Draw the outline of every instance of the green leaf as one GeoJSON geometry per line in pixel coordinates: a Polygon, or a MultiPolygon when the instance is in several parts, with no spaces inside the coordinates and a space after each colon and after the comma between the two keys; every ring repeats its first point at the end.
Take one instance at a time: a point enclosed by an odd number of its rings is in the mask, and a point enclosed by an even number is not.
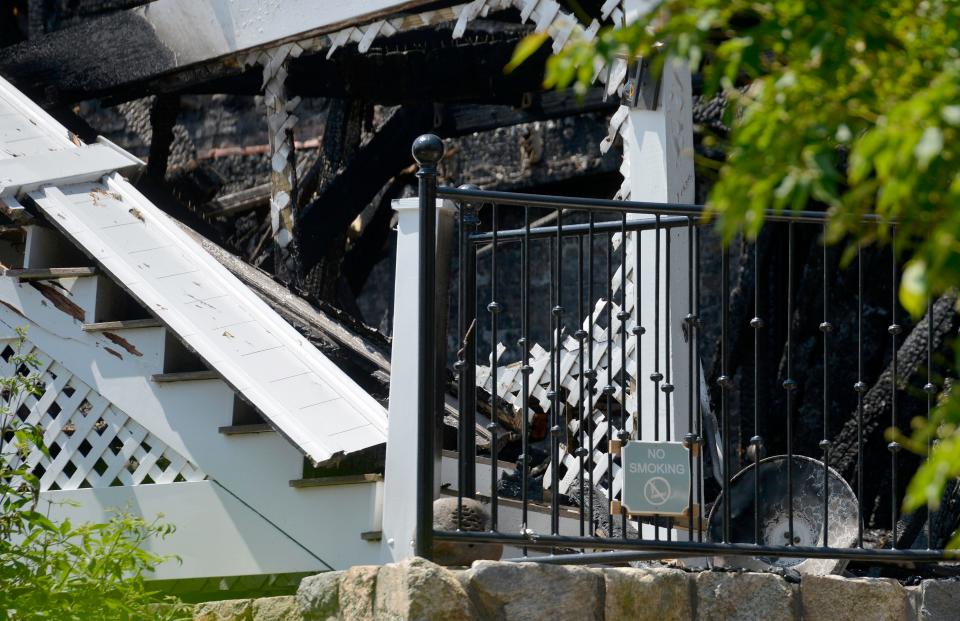
{"type": "Polygon", "coordinates": [[[907,263],[903,271],[899,293],[900,304],[915,318],[922,316],[926,311],[929,292],[926,271],[926,265],[922,260],[916,259],[907,263]]]}
{"type": "Polygon", "coordinates": [[[933,159],[940,155],[944,144],[943,132],[940,128],[934,126],[925,129],[920,140],[917,144],[914,150],[914,154],[921,169],[925,169],[933,159]]]}
{"type": "Polygon", "coordinates": [[[518,66],[524,62],[538,50],[550,36],[545,32],[534,32],[523,38],[517,45],[514,51],[511,59],[504,69],[504,72],[508,74],[513,72],[518,66]]]}

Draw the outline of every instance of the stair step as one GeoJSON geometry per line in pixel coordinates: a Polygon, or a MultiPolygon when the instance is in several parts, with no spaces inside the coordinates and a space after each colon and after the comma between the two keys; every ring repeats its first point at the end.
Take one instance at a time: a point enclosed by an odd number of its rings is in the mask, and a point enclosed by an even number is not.
{"type": "Polygon", "coordinates": [[[151,376],[151,380],[160,383],[166,383],[204,380],[219,379],[220,375],[216,372],[211,370],[203,370],[201,371],[175,372],[169,373],[155,374],[151,376]]]}
{"type": "Polygon", "coordinates": [[[7,269],[4,275],[23,281],[44,280],[64,278],[87,277],[96,275],[98,271],[96,267],[61,267],[59,268],[43,268],[7,269]]]}
{"type": "Polygon", "coordinates": [[[268,423],[258,423],[256,424],[247,424],[224,426],[219,427],[218,432],[225,435],[234,435],[255,434],[273,432],[274,430],[268,423]]]}
{"type": "Polygon", "coordinates": [[[289,486],[297,488],[317,487],[372,483],[383,481],[383,475],[372,473],[368,474],[337,476],[315,478],[297,479],[289,481],[289,486]]]}
{"type": "Polygon", "coordinates": [[[88,323],[82,325],[82,330],[86,332],[98,332],[114,330],[130,329],[149,328],[162,327],[163,323],[153,318],[141,319],[88,323]]]}

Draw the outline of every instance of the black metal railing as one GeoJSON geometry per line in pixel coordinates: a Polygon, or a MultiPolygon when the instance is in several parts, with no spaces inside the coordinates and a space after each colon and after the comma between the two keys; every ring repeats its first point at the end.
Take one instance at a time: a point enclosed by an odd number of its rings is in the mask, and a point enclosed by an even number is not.
{"type": "MultiPolygon", "coordinates": [[[[899,505],[906,481],[898,472],[899,443],[889,442],[892,546],[872,547],[864,541],[864,310],[864,258],[858,247],[850,265],[856,272],[854,287],[831,291],[826,246],[822,258],[822,316],[816,320],[822,359],[822,430],[817,430],[816,455],[804,455],[796,445],[796,371],[797,229],[825,232],[825,213],[814,211],[766,212],[767,227],[784,227],[786,264],[781,272],[763,270],[757,244],[752,245],[754,296],[744,323],[752,330],[733,337],[731,261],[728,249],[703,252],[708,227],[703,206],[573,198],[487,191],[471,187],[437,187],[437,169],[444,147],[436,136],[420,136],[412,148],[419,165],[420,217],[420,278],[419,417],[417,554],[431,556],[433,540],[498,544],[553,553],[529,559],[547,562],[611,562],[629,559],[692,556],[883,561],[939,561],[953,556],[943,549],[897,549],[899,505]],[[631,440],[682,441],[689,450],[689,510],[681,517],[627,515],[615,498],[615,447],[631,440]],[[438,422],[448,387],[458,395],[457,500],[478,496],[477,452],[489,457],[489,529],[434,531],[432,510],[438,422]],[[450,200],[457,206],[456,323],[455,387],[448,386],[446,360],[438,360],[437,308],[446,284],[437,282],[434,261],[437,198],[450,200]],[[834,385],[834,369],[851,362],[834,348],[834,333],[841,324],[856,344],[856,381],[851,388],[856,428],[856,466],[846,482],[830,465],[836,422],[831,397],[846,388],[834,385]],[[502,449],[498,413],[512,409],[499,383],[507,371],[519,379],[515,477],[520,487],[508,504],[498,491],[503,483],[498,463],[502,449]],[[765,335],[776,326],[783,338],[782,410],[764,411],[766,384],[775,370],[760,368],[765,335]],[[701,361],[707,331],[718,341],[712,382],[705,384],[701,361]],[[701,289],[704,268],[711,268],[712,290],[719,293],[719,310],[706,307],[701,289]],[[731,369],[732,348],[752,348],[753,369],[731,369]],[[776,279],[785,285],[785,299],[766,301],[760,293],[776,279]],[[780,455],[767,457],[764,432],[781,436],[780,455]],[[478,452],[475,424],[485,419],[490,443],[478,452]],[[733,419],[750,432],[742,447],[734,438],[733,419]],[[539,533],[530,523],[533,510],[547,517],[539,533]],[[769,527],[771,504],[778,506],[780,529],[769,527]],[[856,310],[852,316],[835,311],[841,297],[856,310]],[[561,470],[577,474],[561,494],[561,470]],[[544,427],[543,439],[534,443],[532,423],[544,427]],[[653,371],[641,379],[643,350],[653,371]],[[652,309],[652,324],[642,321],[642,309],[652,309]],[[536,466],[531,459],[536,451],[547,453],[536,466]],[[741,374],[740,391],[735,394],[734,372],[741,374]],[[538,362],[544,375],[531,379],[538,362]],[[845,501],[853,513],[837,513],[845,501]],[[642,252],[644,244],[653,244],[653,254],[642,252]],[[541,498],[538,485],[551,492],[541,498]]],[[[888,311],[893,371],[890,382],[891,427],[904,427],[896,404],[903,394],[896,358],[904,329],[898,322],[896,252],[888,252],[892,297],[888,311]]],[[[936,397],[932,321],[928,321],[924,394],[928,415],[936,397]]],[[[868,214],[865,223],[889,228],[895,241],[895,226],[868,214]]]]}

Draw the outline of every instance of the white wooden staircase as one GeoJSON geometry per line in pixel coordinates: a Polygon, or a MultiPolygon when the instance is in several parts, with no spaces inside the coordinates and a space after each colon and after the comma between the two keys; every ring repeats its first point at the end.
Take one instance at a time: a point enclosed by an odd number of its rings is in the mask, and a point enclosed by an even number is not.
{"type": "Polygon", "coordinates": [[[380,476],[336,477],[304,481],[304,453],[288,441],[183,342],[55,230],[36,222],[20,227],[22,234],[0,236],[0,258],[7,268],[0,280],[0,366],[18,346],[17,327],[28,329],[23,347],[37,355],[47,388],[40,398],[29,398],[20,410],[23,419],[45,427],[47,443],[54,448],[49,458],[38,453],[28,458],[41,476],[44,500],[78,502],[79,506],[54,505],[54,513],[69,514],[73,520],[102,520],[111,508],[133,511],[151,519],[159,513],[178,530],[166,540],[150,543],[157,552],[179,555],[183,561],[163,564],[155,578],[170,579],[305,572],[378,562],[382,485],[380,476]]]}

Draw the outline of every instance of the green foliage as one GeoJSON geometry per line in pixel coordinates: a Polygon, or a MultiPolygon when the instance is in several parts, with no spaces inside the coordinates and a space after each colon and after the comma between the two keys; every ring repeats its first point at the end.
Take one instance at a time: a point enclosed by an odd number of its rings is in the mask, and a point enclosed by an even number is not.
{"type": "MultiPolygon", "coordinates": [[[[752,237],[759,232],[768,211],[798,210],[819,202],[830,214],[825,241],[846,243],[848,259],[858,244],[889,242],[896,221],[896,249],[905,264],[900,291],[901,302],[915,317],[925,312],[929,297],[960,286],[960,3],[950,0],[663,0],[655,10],[629,26],[603,29],[594,42],[576,38],[547,64],[546,85],[553,87],[588,87],[596,66],[619,56],[646,56],[656,71],[666,62],[684,62],[703,76],[706,95],[723,91],[729,103],[725,120],[732,130],[727,138],[707,137],[708,146],[720,146],[726,155],[708,203],[726,240],[741,231],[752,237]],[[863,214],[880,216],[875,222],[863,223],[863,214]]],[[[918,421],[908,447],[925,454],[930,440],[934,445],[930,458],[910,485],[905,504],[908,509],[938,503],[946,481],[960,475],[960,397],[955,390],[939,406],[931,424],[918,421]]]]}
{"type": "Polygon", "coordinates": [[[76,621],[102,620],[108,621],[186,618],[184,608],[175,601],[162,598],[145,587],[144,576],[166,559],[143,549],[150,539],[169,535],[174,527],[121,512],[114,514],[106,523],[74,525],[68,520],[57,522],[50,518],[50,504],[40,499],[40,480],[33,474],[29,456],[39,451],[48,456],[43,429],[25,423],[17,414],[26,394],[41,395],[44,387],[36,372],[37,359],[17,351],[8,362],[18,371],[10,377],[0,378],[0,558],[0,619],[76,621]]]}
{"type": "Polygon", "coordinates": [[[760,230],[767,210],[803,209],[811,200],[825,205],[832,215],[828,239],[835,242],[853,235],[865,243],[889,238],[889,225],[862,225],[859,216],[869,212],[897,222],[898,248],[909,249],[923,277],[906,279],[904,302],[911,312],[922,313],[928,290],[941,291],[960,283],[960,255],[954,243],[960,232],[960,212],[953,208],[960,198],[960,97],[960,3],[938,0],[917,3],[900,0],[781,0],[766,2],[743,0],[665,0],[659,10],[626,27],[602,30],[594,42],[576,39],[548,62],[546,81],[552,87],[589,84],[595,64],[620,55],[650,57],[656,71],[668,57],[682,59],[703,76],[706,95],[723,90],[731,103],[726,119],[733,129],[723,146],[726,157],[708,203],[728,239],[742,229],[753,236],[760,230]]]}

